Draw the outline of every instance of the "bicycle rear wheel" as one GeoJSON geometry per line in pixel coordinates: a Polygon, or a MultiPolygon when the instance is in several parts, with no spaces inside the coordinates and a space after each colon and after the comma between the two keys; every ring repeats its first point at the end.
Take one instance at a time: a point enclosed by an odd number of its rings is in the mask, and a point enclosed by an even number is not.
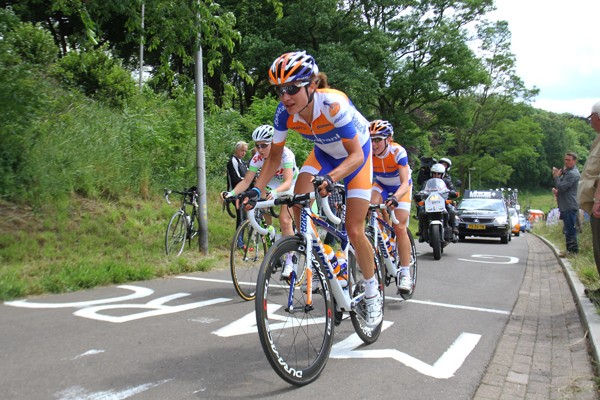
{"type": "Polygon", "coordinates": [[[186,242],[187,228],[187,222],[186,222],[182,211],[177,211],[171,218],[168,225],[165,236],[165,250],[167,255],[172,255],[179,256],[182,252],[186,242]]]}
{"type": "Polygon", "coordinates": [[[407,233],[410,241],[411,251],[409,269],[410,267],[410,273],[412,280],[412,287],[410,292],[400,292],[401,297],[406,300],[412,299],[414,291],[416,287],[417,279],[417,274],[418,270],[417,265],[417,255],[415,243],[413,236],[409,228],[407,226],[407,233]]]}
{"type": "Polygon", "coordinates": [[[238,228],[231,243],[230,256],[230,269],[233,283],[236,291],[241,298],[247,301],[254,300],[256,292],[256,281],[259,273],[260,267],[265,257],[267,250],[267,243],[266,238],[255,230],[251,225],[249,220],[244,220],[238,228]],[[240,248],[239,243],[244,243],[240,248]]]}
{"type": "MultiPolygon", "coordinates": [[[[377,340],[381,332],[383,321],[383,317],[379,324],[374,327],[370,327],[366,322],[366,312],[364,304],[364,299],[360,301],[350,315],[355,331],[362,341],[367,344],[372,344],[377,340]]],[[[350,282],[350,292],[354,298],[361,293],[364,293],[365,289],[364,279],[356,260],[352,246],[350,249],[348,263],[350,282]]],[[[382,266],[380,257],[378,252],[374,250],[375,276],[378,282],[379,294],[385,304],[385,296],[384,289],[385,285],[382,273],[382,266]]],[[[372,247],[374,248],[373,238],[367,234],[372,247]]],[[[384,310],[384,304],[382,304],[382,314],[384,310]]]]}
{"type": "Polygon", "coordinates": [[[257,283],[257,291],[255,305],[258,332],[263,350],[270,364],[277,374],[288,383],[298,386],[306,385],[317,379],[326,365],[333,342],[334,328],[334,314],[333,301],[324,267],[315,255],[312,267],[307,265],[304,240],[297,236],[282,238],[269,250],[261,268],[257,283]],[[311,281],[313,286],[312,291],[308,291],[306,285],[292,286],[288,279],[281,279],[281,267],[290,251],[297,264],[296,271],[310,267],[317,279],[311,281]],[[287,306],[290,298],[292,307],[287,306]]]}

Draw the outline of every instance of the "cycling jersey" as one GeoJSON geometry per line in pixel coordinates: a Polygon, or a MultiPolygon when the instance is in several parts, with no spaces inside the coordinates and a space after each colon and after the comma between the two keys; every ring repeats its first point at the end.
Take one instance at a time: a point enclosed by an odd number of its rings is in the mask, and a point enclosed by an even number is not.
{"type": "MultiPolygon", "coordinates": [[[[295,155],[288,147],[284,147],[280,165],[275,174],[267,184],[266,189],[269,191],[277,189],[284,181],[284,177],[283,175],[284,169],[289,168],[293,169],[293,181],[289,191],[293,192],[294,185],[299,172],[295,160],[295,155]]],[[[264,163],[265,159],[258,152],[251,158],[248,170],[255,172],[258,175],[264,163]]]]}
{"type": "Polygon", "coordinates": [[[369,200],[372,183],[371,146],[368,129],[369,123],[356,109],[352,103],[344,93],[333,89],[317,89],[313,97],[313,120],[310,124],[298,114],[289,115],[283,103],[279,104],[275,114],[273,144],[278,145],[284,144],[286,140],[288,129],[296,131],[303,137],[313,142],[315,146],[300,171],[315,174],[325,175],[341,164],[346,159],[348,154],[342,143],[352,140],[357,137],[362,148],[364,161],[362,165],[350,175],[344,178],[347,191],[347,198],[357,197],[369,200]]]}
{"type": "Polygon", "coordinates": [[[402,183],[400,176],[400,168],[408,168],[408,177],[409,191],[399,201],[400,205],[399,208],[410,210],[410,204],[412,196],[412,172],[408,162],[408,156],[404,147],[394,142],[388,145],[384,154],[379,156],[373,154],[373,175],[374,177],[373,190],[379,192],[385,200],[390,193],[395,193],[402,183]]]}

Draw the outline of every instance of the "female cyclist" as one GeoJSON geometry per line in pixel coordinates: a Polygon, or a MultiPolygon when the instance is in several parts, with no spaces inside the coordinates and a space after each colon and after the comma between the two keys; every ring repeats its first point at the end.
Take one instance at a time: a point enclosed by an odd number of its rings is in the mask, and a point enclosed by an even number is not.
{"type": "MultiPolygon", "coordinates": [[[[301,169],[295,187],[295,193],[309,193],[312,189],[312,175],[324,176],[325,182],[319,187],[321,195],[326,196],[333,189],[334,181],[343,180],[346,187],[347,199],[346,227],[350,242],[355,248],[357,260],[365,280],[365,302],[368,325],[377,325],[382,319],[382,299],[379,293],[374,271],[373,249],[365,234],[365,220],[371,195],[372,177],[371,143],[369,139],[368,122],[357,110],[345,94],[339,91],[323,87],[327,77],[320,73],[314,58],[303,51],[285,53],[274,61],[269,71],[269,78],[280,100],[274,119],[275,131],[271,153],[253,189],[247,192],[245,203],[251,203],[264,189],[269,178],[276,170],[283,152],[288,129],[296,130],[303,137],[313,142],[314,147],[301,169]]],[[[300,218],[297,209],[294,217],[300,218]]]]}
{"type": "Polygon", "coordinates": [[[409,292],[413,289],[409,266],[410,262],[411,246],[407,231],[411,205],[412,187],[411,169],[408,163],[408,157],[406,149],[393,141],[393,127],[388,121],[380,120],[373,120],[369,127],[373,150],[373,168],[374,180],[370,203],[379,204],[385,199],[386,205],[392,209],[399,223],[393,226],[397,239],[400,267],[397,279],[398,290],[405,292],[409,292]]]}
{"type": "MultiPolygon", "coordinates": [[[[222,192],[223,198],[231,197],[243,192],[250,186],[256,176],[262,176],[261,169],[265,163],[265,161],[270,159],[271,153],[274,128],[269,125],[263,125],[256,128],[252,135],[252,140],[255,142],[256,152],[251,159],[249,165],[248,170],[242,181],[237,184],[230,192],[222,192]]],[[[278,194],[285,193],[293,193],[295,181],[298,175],[298,170],[293,152],[288,147],[282,147],[282,152],[280,152],[277,164],[278,167],[274,174],[270,175],[269,179],[265,187],[267,191],[266,199],[270,200],[276,198],[278,194]]],[[[286,205],[282,205],[280,210],[279,217],[281,232],[283,236],[290,236],[294,234],[293,229],[292,217],[286,205]]],[[[284,270],[282,272],[282,277],[288,277],[293,268],[291,258],[287,258],[284,270]]]]}

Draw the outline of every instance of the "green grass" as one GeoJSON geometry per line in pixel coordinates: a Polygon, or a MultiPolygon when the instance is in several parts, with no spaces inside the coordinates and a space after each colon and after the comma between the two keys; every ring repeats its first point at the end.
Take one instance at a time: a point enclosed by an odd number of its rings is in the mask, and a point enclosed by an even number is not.
{"type": "Polygon", "coordinates": [[[177,274],[228,267],[229,245],[236,223],[222,210],[216,194],[208,200],[208,219],[209,251],[207,255],[200,254],[197,239],[177,258],[166,256],[164,252],[164,233],[170,217],[177,209],[176,201],[171,206],[158,196],[149,200],[127,197],[117,201],[93,200],[75,197],[61,205],[34,212],[31,208],[0,202],[0,212],[3,216],[0,227],[0,301],[47,293],[62,293],[105,285],[116,284],[177,274]]]}

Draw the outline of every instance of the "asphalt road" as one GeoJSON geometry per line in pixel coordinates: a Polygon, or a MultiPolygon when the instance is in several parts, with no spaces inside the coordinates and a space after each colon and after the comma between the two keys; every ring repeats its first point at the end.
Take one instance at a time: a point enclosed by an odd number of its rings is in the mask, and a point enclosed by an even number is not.
{"type": "Polygon", "coordinates": [[[525,238],[514,238],[507,246],[496,240],[472,240],[447,246],[441,260],[435,262],[428,244],[418,244],[419,272],[416,293],[411,301],[402,301],[393,288],[388,288],[385,314],[386,328],[375,345],[363,346],[357,342],[349,319],[336,328],[336,341],[326,368],[317,382],[301,388],[290,386],[277,376],[266,360],[254,327],[253,302],[245,302],[238,298],[231,283],[228,269],[95,289],[71,294],[47,296],[0,305],[0,399],[114,400],[119,399],[254,399],[272,398],[303,399],[320,394],[349,399],[472,399],[517,298],[526,265],[527,245],[525,238]]]}

